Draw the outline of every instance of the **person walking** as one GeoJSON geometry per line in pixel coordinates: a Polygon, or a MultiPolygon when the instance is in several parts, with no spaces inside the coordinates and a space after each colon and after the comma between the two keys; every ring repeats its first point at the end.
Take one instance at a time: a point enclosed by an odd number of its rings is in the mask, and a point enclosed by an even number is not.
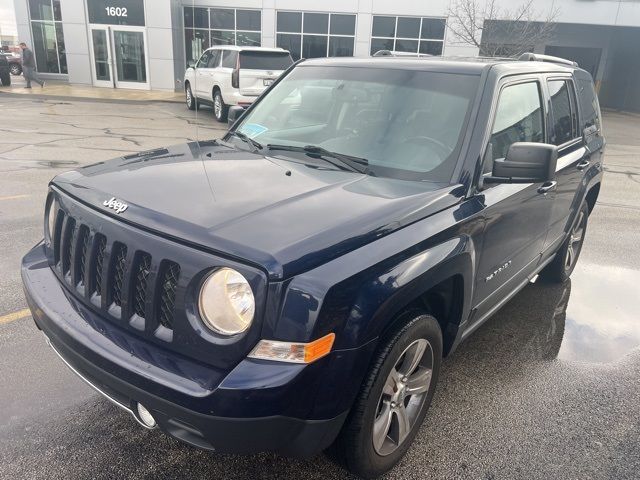
{"type": "Polygon", "coordinates": [[[33,81],[40,84],[43,88],[45,85],[45,81],[41,80],[38,76],[36,71],[36,67],[35,58],[33,52],[27,47],[26,43],[22,42],[21,41],[20,46],[22,50],[22,59],[23,75],[26,80],[27,84],[25,88],[32,88],[31,83],[33,81]]]}

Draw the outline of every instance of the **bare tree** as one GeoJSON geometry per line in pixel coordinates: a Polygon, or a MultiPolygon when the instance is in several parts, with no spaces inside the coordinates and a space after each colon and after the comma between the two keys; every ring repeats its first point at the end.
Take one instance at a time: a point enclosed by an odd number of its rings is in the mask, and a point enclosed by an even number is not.
{"type": "Polygon", "coordinates": [[[447,27],[455,37],[454,42],[471,46],[478,48],[482,56],[516,56],[533,49],[535,45],[544,44],[552,37],[555,29],[555,21],[559,14],[559,10],[552,5],[551,9],[545,14],[541,14],[535,10],[534,0],[527,0],[519,6],[512,9],[504,8],[499,6],[499,0],[453,0],[447,12],[448,16],[447,27]]]}

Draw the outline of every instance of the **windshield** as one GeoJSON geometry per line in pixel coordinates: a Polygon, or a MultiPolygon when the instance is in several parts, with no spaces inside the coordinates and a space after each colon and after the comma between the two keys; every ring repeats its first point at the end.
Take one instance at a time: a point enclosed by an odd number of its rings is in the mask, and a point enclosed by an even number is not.
{"type": "Polygon", "coordinates": [[[240,67],[244,69],[265,70],[284,70],[290,66],[293,62],[289,53],[287,52],[271,52],[249,51],[242,51],[240,54],[240,67]]]}
{"type": "MultiPolygon", "coordinates": [[[[334,153],[363,159],[368,162],[367,174],[410,180],[449,182],[456,164],[464,128],[478,84],[479,76],[396,69],[303,66],[295,69],[269,92],[246,116],[238,126],[238,130],[266,147],[270,145],[286,145],[298,147],[315,146],[334,153]]],[[[276,150],[268,153],[274,155],[295,156],[296,152],[276,150]]],[[[298,152],[298,157],[304,157],[304,152],[298,152]]]]}

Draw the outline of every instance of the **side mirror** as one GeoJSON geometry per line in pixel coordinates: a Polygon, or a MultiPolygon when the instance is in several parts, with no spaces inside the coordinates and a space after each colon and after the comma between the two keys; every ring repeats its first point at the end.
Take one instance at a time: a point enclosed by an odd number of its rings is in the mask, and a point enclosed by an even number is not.
{"type": "Polygon", "coordinates": [[[187,63],[186,67],[187,69],[192,68],[196,69],[195,68],[195,64],[196,65],[195,61],[191,60],[187,63]]]}
{"type": "Polygon", "coordinates": [[[537,183],[550,181],[554,180],[558,154],[557,146],[548,144],[524,142],[520,142],[510,145],[505,159],[496,159],[493,164],[492,175],[483,179],[485,183],[537,183]]]}
{"type": "Polygon", "coordinates": [[[230,127],[242,116],[245,111],[246,110],[242,107],[237,105],[230,107],[227,114],[228,122],[229,127],[230,127]]]}

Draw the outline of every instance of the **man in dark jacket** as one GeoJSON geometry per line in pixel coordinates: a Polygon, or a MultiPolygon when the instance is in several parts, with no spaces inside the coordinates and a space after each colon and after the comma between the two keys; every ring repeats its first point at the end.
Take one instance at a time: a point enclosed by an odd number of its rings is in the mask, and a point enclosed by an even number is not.
{"type": "Polygon", "coordinates": [[[31,88],[31,81],[38,83],[44,88],[45,82],[39,79],[36,72],[36,67],[35,58],[33,53],[27,46],[25,42],[20,43],[20,47],[22,50],[22,57],[23,75],[27,82],[27,86],[24,88],[31,88]]]}

